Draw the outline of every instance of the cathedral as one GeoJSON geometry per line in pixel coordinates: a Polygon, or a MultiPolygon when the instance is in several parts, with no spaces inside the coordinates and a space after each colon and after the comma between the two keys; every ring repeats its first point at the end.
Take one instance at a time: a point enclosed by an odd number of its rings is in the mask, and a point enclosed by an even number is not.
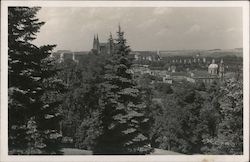
{"type": "Polygon", "coordinates": [[[106,53],[109,54],[113,53],[114,49],[114,43],[111,32],[109,38],[107,42],[99,42],[98,34],[96,35],[94,35],[93,45],[92,52],[98,54],[106,53]]]}

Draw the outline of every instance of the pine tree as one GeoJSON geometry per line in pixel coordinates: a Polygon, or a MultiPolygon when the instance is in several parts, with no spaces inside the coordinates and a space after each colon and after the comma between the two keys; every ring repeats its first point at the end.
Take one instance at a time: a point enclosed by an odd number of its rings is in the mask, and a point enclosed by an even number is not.
{"type": "Polygon", "coordinates": [[[129,46],[126,45],[126,39],[124,39],[124,35],[119,26],[118,37],[116,40],[115,47],[115,52],[107,59],[107,63],[105,69],[104,82],[99,85],[102,90],[102,95],[100,101],[101,108],[100,118],[102,129],[101,135],[97,139],[97,143],[94,150],[94,154],[148,154],[151,150],[149,143],[149,136],[145,129],[148,128],[148,124],[149,118],[145,114],[145,109],[146,105],[142,100],[140,92],[135,82],[132,78],[132,74],[130,72],[131,62],[128,57],[130,51],[129,46]]]}
{"type": "Polygon", "coordinates": [[[38,47],[31,43],[35,38],[36,34],[44,23],[39,21],[36,17],[36,15],[40,8],[18,7],[10,7],[8,10],[8,77],[9,80],[8,85],[9,96],[8,117],[9,154],[47,154],[58,153],[56,142],[61,135],[57,133],[58,121],[60,118],[60,113],[58,107],[60,103],[57,99],[59,97],[59,93],[64,90],[64,87],[60,80],[56,78],[57,71],[54,67],[54,63],[53,59],[49,57],[55,45],[49,45],[38,47]]]}

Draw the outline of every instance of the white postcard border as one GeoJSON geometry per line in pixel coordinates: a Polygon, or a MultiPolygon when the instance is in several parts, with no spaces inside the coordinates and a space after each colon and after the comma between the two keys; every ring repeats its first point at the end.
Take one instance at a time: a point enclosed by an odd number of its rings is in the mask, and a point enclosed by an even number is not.
{"type": "Polygon", "coordinates": [[[159,161],[163,162],[168,161],[172,162],[177,161],[193,162],[198,161],[208,162],[223,161],[229,161],[236,162],[240,161],[244,162],[249,161],[249,85],[248,87],[249,79],[249,1],[2,1],[1,4],[1,115],[1,135],[0,142],[1,146],[0,157],[0,161],[12,162],[17,161],[89,161],[113,162],[117,161],[121,162],[144,161],[154,162],[159,161]],[[87,155],[77,156],[73,155],[67,156],[51,156],[53,155],[46,156],[42,155],[36,156],[28,156],[24,155],[20,156],[8,155],[8,131],[7,127],[8,115],[8,54],[7,40],[8,36],[7,14],[8,14],[7,10],[8,6],[30,6],[53,7],[242,7],[243,13],[243,87],[244,97],[243,95],[244,113],[244,155],[156,155],[134,156],[99,156],[87,155]]]}

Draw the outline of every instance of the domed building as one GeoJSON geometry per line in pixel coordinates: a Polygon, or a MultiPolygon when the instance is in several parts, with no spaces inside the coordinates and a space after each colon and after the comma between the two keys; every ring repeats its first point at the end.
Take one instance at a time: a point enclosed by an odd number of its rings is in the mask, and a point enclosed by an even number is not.
{"type": "Polygon", "coordinates": [[[218,73],[218,65],[216,64],[214,59],[213,58],[212,62],[208,67],[208,73],[211,75],[217,75],[218,73]]]}
{"type": "Polygon", "coordinates": [[[187,81],[195,83],[195,82],[199,82],[201,81],[205,83],[206,84],[210,84],[215,81],[218,82],[223,81],[224,79],[224,73],[225,71],[223,59],[222,58],[219,64],[219,65],[215,63],[215,60],[213,59],[211,64],[208,67],[208,71],[197,70],[191,71],[190,70],[189,75],[190,76],[186,77],[187,81]]]}

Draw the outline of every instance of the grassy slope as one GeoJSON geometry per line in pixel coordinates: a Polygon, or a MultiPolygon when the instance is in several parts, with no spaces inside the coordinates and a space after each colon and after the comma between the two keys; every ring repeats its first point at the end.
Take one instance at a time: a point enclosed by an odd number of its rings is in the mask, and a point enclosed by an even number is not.
{"type": "MultiPolygon", "coordinates": [[[[77,149],[73,148],[64,148],[61,150],[64,154],[65,155],[92,155],[92,151],[86,150],[77,149]]],[[[183,155],[181,154],[176,152],[160,149],[154,149],[154,152],[151,153],[151,155],[183,155]]]]}

